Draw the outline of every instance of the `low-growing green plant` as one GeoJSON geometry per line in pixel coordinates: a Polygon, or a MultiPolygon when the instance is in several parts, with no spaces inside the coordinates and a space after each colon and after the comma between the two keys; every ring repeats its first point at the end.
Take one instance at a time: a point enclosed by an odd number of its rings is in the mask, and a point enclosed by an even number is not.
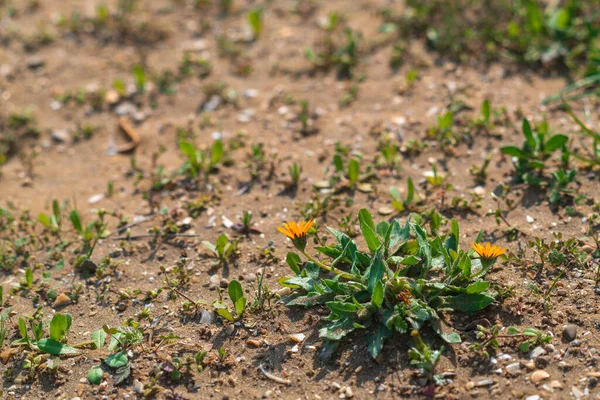
{"type": "Polygon", "coordinates": [[[486,357],[490,357],[490,349],[499,349],[501,346],[501,340],[512,340],[517,342],[519,350],[524,353],[528,352],[531,347],[548,344],[552,340],[552,336],[546,334],[534,328],[526,328],[522,329],[513,326],[506,328],[499,323],[488,328],[481,325],[477,325],[477,342],[470,346],[470,349],[478,352],[486,357]]]}
{"type": "Polygon", "coordinates": [[[254,8],[248,12],[248,22],[252,30],[253,37],[254,41],[260,38],[263,28],[263,22],[262,18],[263,8],[254,8]]]}
{"type": "MultiPolygon", "coordinates": [[[[441,314],[448,312],[474,313],[483,309],[493,302],[496,295],[484,277],[504,250],[496,246],[491,248],[477,247],[480,257],[474,257],[475,252],[459,249],[459,224],[452,219],[450,233],[440,236],[429,236],[422,226],[409,220],[402,226],[398,220],[375,224],[368,210],[362,209],[359,213],[360,226],[368,251],[361,251],[354,240],[333,228],[328,228],[337,243],[319,246],[315,249],[330,261],[321,261],[306,251],[306,233],[296,231],[292,242],[307,260],[304,264],[296,253],[288,253],[286,261],[296,276],[279,279],[280,284],[292,289],[293,293],[283,300],[290,306],[310,307],[324,303],[331,312],[326,318],[327,325],[318,332],[324,340],[339,341],[354,331],[367,330],[368,350],[372,357],[379,356],[385,340],[395,333],[406,334],[412,331],[418,332],[429,327],[448,343],[457,343],[461,341],[460,335],[451,329],[444,329],[441,314]]],[[[435,355],[413,353],[417,362],[435,364],[435,355]]],[[[423,353],[425,349],[417,344],[415,351],[423,353]]]]}
{"type": "Polygon", "coordinates": [[[398,188],[394,187],[390,187],[389,190],[393,200],[392,202],[392,206],[396,211],[401,212],[407,209],[410,209],[412,203],[417,203],[419,201],[415,191],[415,187],[411,177],[407,177],[407,188],[406,199],[403,199],[398,188]]]}
{"type": "Polygon", "coordinates": [[[232,322],[243,317],[246,307],[247,300],[243,293],[242,285],[236,280],[232,280],[228,286],[228,294],[230,299],[233,304],[236,315],[234,318],[233,310],[228,307],[222,300],[217,300],[213,302],[213,306],[216,310],[218,314],[227,320],[232,322]]]}
{"type": "Polygon", "coordinates": [[[556,151],[563,148],[568,143],[568,137],[561,134],[551,135],[548,131],[548,124],[545,122],[539,125],[536,133],[534,134],[529,122],[525,117],[522,126],[522,130],[525,140],[521,148],[514,146],[505,146],[501,148],[501,152],[514,158],[515,178],[516,182],[524,182],[530,184],[539,185],[543,182],[541,176],[546,166],[545,161],[556,151]]]}
{"type": "Polygon", "coordinates": [[[219,258],[214,263],[215,266],[220,265],[228,261],[232,257],[236,255],[238,248],[238,243],[237,239],[231,240],[228,238],[226,234],[221,234],[216,240],[215,244],[211,243],[207,241],[203,241],[202,244],[217,256],[219,258]]]}
{"type": "Polygon", "coordinates": [[[191,142],[182,140],[179,144],[179,148],[184,155],[186,156],[187,160],[181,168],[181,171],[189,174],[191,178],[195,178],[202,174],[205,178],[214,171],[217,166],[223,161],[224,155],[224,148],[222,140],[216,140],[213,144],[211,149],[204,151],[196,147],[191,142]]]}
{"type": "Polygon", "coordinates": [[[42,321],[35,318],[28,318],[32,334],[31,338],[28,333],[27,320],[21,317],[18,320],[18,327],[21,338],[12,342],[10,346],[24,347],[34,352],[41,352],[54,355],[72,355],[80,353],[76,348],[64,344],[67,335],[72,323],[72,317],[68,314],[55,313],[49,325],[49,337],[45,337],[42,321]]]}

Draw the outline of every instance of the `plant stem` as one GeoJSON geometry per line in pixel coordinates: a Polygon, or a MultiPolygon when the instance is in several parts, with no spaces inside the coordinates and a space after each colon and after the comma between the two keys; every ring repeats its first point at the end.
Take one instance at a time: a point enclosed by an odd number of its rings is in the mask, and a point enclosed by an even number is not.
{"type": "Polygon", "coordinates": [[[340,276],[346,279],[355,279],[355,276],[346,272],[340,270],[334,267],[330,266],[328,266],[309,255],[306,251],[302,251],[303,255],[310,261],[314,263],[322,269],[340,276]]]}

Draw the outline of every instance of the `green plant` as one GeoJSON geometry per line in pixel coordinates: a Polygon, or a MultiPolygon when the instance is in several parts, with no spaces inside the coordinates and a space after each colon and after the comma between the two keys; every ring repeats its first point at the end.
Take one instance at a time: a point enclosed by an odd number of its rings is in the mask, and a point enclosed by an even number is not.
{"type": "Polygon", "coordinates": [[[213,252],[219,259],[213,265],[219,265],[227,262],[230,258],[236,254],[238,244],[237,240],[230,240],[225,234],[221,234],[216,240],[215,245],[207,241],[203,241],[202,244],[207,248],[213,252]]]}
{"type": "Polygon", "coordinates": [[[549,344],[553,337],[533,328],[526,328],[522,329],[513,326],[506,328],[499,324],[496,324],[489,328],[479,325],[477,327],[477,342],[470,346],[470,349],[479,352],[486,357],[490,357],[489,349],[499,349],[501,346],[500,339],[513,340],[517,340],[519,350],[524,353],[528,352],[532,346],[549,344]]]}
{"type": "Polygon", "coordinates": [[[77,265],[81,264],[85,258],[89,259],[91,256],[98,242],[98,240],[102,238],[106,229],[107,225],[103,220],[103,215],[102,211],[99,211],[100,218],[91,222],[91,223],[84,227],[79,211],[74,210],[69,214],[69,218],[75,230],[80,236],[83,241],[82,252],[85,256],[77,261],[77,265]]]}
{"type": "Polygon", "coordinates": [[[145,93],[146,83],[147,79],[145,70],[143,66],[139,65],[135,65],[132,70],[132,71],[134,75],[135,82],[137,89],[140,94],[144,94],[145,93]]]}
{"type": "Polygon", "coordinates": [[[257,40],[261,35],[263,27],[262,22],[262,18],[263,8],[254,8],[249,11],[247,16],[249,24],[252,30],[254,40],[257,40]]]}
{"type": "MultiPolygon", "coordinates": [[[[320,261],[303,249],[302,253],[308,260],[303,266],[300,257],[294,253],[289,253],[286,261],[296,276],[279,279],[280,284],[293,289],[293,294],[283,300],[289,305],[309,307],[321,304],[326,305],[330,311],[327,325],[320,330],[320,337],[330,341],[338,341],[357,330],[368,330],[367,340],[369,353],[374,357],[379,356],[385,340],[395,332],[405,334],[413,330],[419,331],[429,326],[443,339],[450,343],[461,342],[457,332],[443,330],[440,314],[447,312],[461,312],[474,313],[486,307],[494,301],[495,293],[489,289],[491,284],[483,279],[496,260],[494,256],[485,255],[480,258],[473,258],[473,252],[459,249],[459,224],[453,219],[450,233],[443,236],[429,236],[422,226],[409,220],[403,226],[396,220],[375,225],[370,214],[365,208],[359,212],[360,227],[369,251],[361,251],[350,237],[332,228],[328,228],[337,243],[317,246],[316,250],[331,261],[320,261]]],[[[433,363],[435,356],[431,354],[428,362],[433,363]]]]}
{"type": "Polygon", "coordinates": [[[228,294],[231,301],[233,303],[236,314],[236,317],[233,316],[232,311],[222,300],[217,300],[213,302],[213,306],[216,310],[218,314],[227,320],[232,322],[243,317],[244,312],[246,307],[247,300],[244,295],[241,285],[238,280],[232,280],[228,286],[228,294]]]}
{"type": "Polygon", "coordinates": [[[289,175],[290,177],[290,181],[291,187],[298,187],[300,181],[302,170],[302,166],[296,163],[295,163],[290,167],[288,169],[289,175]]]}
{"type": "Polygon", "coordinates": [[[474,176],[476,183],[480,185],[484,185],[487,180],[487,170],[491,161],[492,157],[491,155],[487,155],[485,159],[480,167],[475,165],[473,165],[469,171],[472,176],[474,176]]]}
{"type": "Polygon", "coordinates": [[[530,184],[540,185],[543,172],[546,167],[545,162],[554,152],[564,147],[568,141],[568,137],[562,134],[550,135],[547,123],[541,123],[535,135],[528,120],[524,118],[522,126],[522,130],[525,140],[521,148],[514,146],[505,146],[501,148],[501,152],[514,158],[514,164],[516,172],[515,178],[517,182],[524,182],[530,184]]]}
{"type": "Polygon", "coordinates": [[[187,160],[181,168],[181,172],[187,172],[191,178],[195,178],[202,173],[205,178],[223,161],[224,155],[224,148],[222,140],[216,140],[213,144],[210,150],[203,151],[195,147],[191,142],[183,140],[179,142],[179,148],[184,155],[186,156],[187,160]]]}
{"type": "Polygon", "coordinates": [[[406,199],[402,199],[400,192],[397,187],[390,187],[389,190],[393,200],[391,206],[399,212],[402,212],[406,209],[410,209],[410,207],[413,202],[416,203],[418,202],[418,198],[415,193],[415,189],[414,184],[411,177],[407,177],[407,192],[406,199]]]}
{"type": "Polygon", "coordinates": [[[551,178],[549,199],[550,203],[555,204],[559,202],[564,195],[573,196],[575,195],[575,191],[572,189],[568,189],[567,186],[575,180],[576,175],[577,171],[575,169],[568,171],[561,169],[551,173],[551,178]]]}
{"type": "Polygon", "coordinates": [[[24,318],[18,318],[18,328],[21,338],[12,342],[10,346],[23,346],[35,352],[40,351],[44,353],[55,355],[67,355],[78,354],[79,352],[76,348],[63,344],[71,326],[72,320],[71,316],[68,314],[55,313],[51,321],[49,327],[49,337],[44,337],[43,323],[33,318],[29,318],[30,325],[33,335],[31,338],[28,334],[27,323],[24,318]]]}

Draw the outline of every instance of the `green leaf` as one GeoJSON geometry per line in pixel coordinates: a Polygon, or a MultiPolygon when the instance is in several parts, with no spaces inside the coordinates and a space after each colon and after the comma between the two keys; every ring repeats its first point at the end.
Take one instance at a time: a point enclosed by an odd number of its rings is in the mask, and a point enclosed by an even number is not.
{"type": "Polygon", "coordinates": [[[109,355],[106,359],[105,357],[104,361],[109,367],[114,368],[118,368],[123,366],[127,364],[128,362],[128,358],[125,353],[121,352],[119,352],[109,355]]]}
{"type": "Polygon", "coordinates": [[[552,152],[558,149],[563,147],[568,141],[568,137],[564,135],[560,134],[558,134],[553,136],[546,142],[545,147],[545,151],[548,152],[552,152]]]}
{"type": "Polygon", "coordinates": [[[51,228],[52,224],[51,223],[50,216],[46,215],[48,214],[40,213],[38,216],[38,221],[47,228],[51,228]]]}
{"type": "Polygon", "coordinates": [[[360,311],[362,307],[358,305],[353,303],[349,303],[338,301],[332,301],[326,303],[327,307],[332,311],[339,314],[350,313],[356,313],[360,311]]]}
{"type": "Polygon", "coordinates": [[[354,187],[358,181],[360,172],[360,166],[359,162],[355,159],[351,159],[348,166],[348,175],[349,183],[350,187],[354,187]]]}
{"type": "Polygon", "coordinates": [[[368,275],[368,290],[372,295],[377,284],[377,283],[381,282],[385,272],[385,265],[383,259],[382,251],[380,250],[376,252],[376,253],[369,268],[368,275]]]}
{"type": "Polygon", "coordinates": [[[228,293],[231,300],[234,304],[235,304],[239,299],[244,297],[242,287],[239,281],[235,280],[233,280],[229,283],[228,288],[228,293]]]}
{"type": "Polygon", "coordinates": [[[536,141],[533,135],[533,134],[529,121],[525,118],[523,119],[522,130],[524,135],[526,139],[526,141],[528,145],[532,150],[536,148],[536,141]]]}
{"type": "Polygon", "coordinates": [[[390,194],[394,200],[401,203],[402,202],[402,198],[400,193],[397,187],[390,187],[389,190],[390,194]]]}
{"type": "Polygon", "coordinates": [[[490,296],[478,293],[474,294],[462,294],[448,298],[448,303],[449,307],[455,310],[469,313],[473,313],[482,310],[494,301],[494,298],[490,296]]]}
{"type": "Polygon", "coordinates": [[[31,268],[27,267],[25,271],[26,283],[28,288],[31,289],[33,288],[33,273],[31,269],[31,268]]]}
{"type": "Polygon", "coordinates": [[[26,323],[24,319],[20,317],[18,321],[19,330],[21,337],[27,341],[28,343],[29,339],[28,337],[26,323]]]}
{"type": "Polygon", "coordinates": [[[93,332],[92,332],[91,336],[94,343],[96,349],[99,349],[103,347],[105,343],[107,337],[107,333],[102,329],[100,329],[93,332]]]}
{"type": "Polygon", "coordinates": [[[218,314],[222,317],[229,321],[234,321],[235,319],[231,313],[227,308],[218,308],[217,311],[218,314]]]}
{"type": "Polygon", "coordinates": [[[353,322],[351,318],[341,318],[334,323],[319,330],[319,336],[326,339],[335,341],[340,340],[350,333],[356,329],[353,322]]]}
{"type": "Polygon", "coordinates": [[[508,334],[513,335],[519,334],[521,333],[519,329],[513,326],[511,326],[507,328],[507,330],[508,334]]]}
{"type": "Polygon", "coordinates": [[[92,384],[96,385],[100,384],[101,380],[102,380],[103,372],[102,368],[99,366],[94,366],[89,370],[88,375],[88,381],[92,384]]]}
{"type": "Polygon", "coordinates": [[[78,350],[72,347],[63,344],[51,338],[43,338],[45,339],[40,339],[37,343],[38,348],[42,351],[50,354],[57,355],[66,355],[79,354],[78,350]]]}
{"type": "Polygon", "coordinates": [[[483,119],[486,123],[489,122],[490,118],[490,103],[488,99],[485,99],[482,104],[481,108],[481,112],[483,119]]]}
{"type": "Polygon", "coordinates": [[[202,241],[202,244],[210,250],[215,253],[216,253],[216,246],[213,244],[207,241],[202,241]]]}
{"type": "Polygon", "coordinates": [[[478,281],[480,282],[475,282],[469,285],[466,289],[466,293],[469,294],[474,294],[481,293],[485,291],[489,288],[490,284],[489,282],[483,281],[478,281]]]}
{"type": "Polygon", "coordinates": [[[411,177],[407,177],[407,193],[406,204],[409,204],[413,202],[415,195],[415,189],[413,181],[411,177]]]}
{"type": "Polygon", "coordinates": [[[517,147],[513,146],[505,146],[500,148],[501,152],[512,157],[516,157],[520,159],[524,159],[528,158],[527,154],[525,154],[522,150],[517,147]]]}
{"type": "Polygon", "coordinates": [[[384,340],[392,336],[392,331],[386,325],[380,324],[377,329],[375,333],[368,335],[367,339],[368,345],[368,350],[371,355],[374,359],[377,358],[383,348],[384,340]]]}
{"type": "Polygon", "coordinates": [[[211,164],[214,165],[218,164],[222,159],[224,154],[224,149],[222,140],[216,140],[213,144],[211,155],[211,164]]]}
{"type": "Polygon", "coordinates": [[[56,313],[50,323],[49,329],[50,337],[54,339],[59,342],[61,342],[67,334],[69,327],[68,319],[65,315],[60,313],[56,313]]]}
{"type": "Polygon", "coordinates": [[[381,240],[375,233],[375,226],[369,211],[365,209],[361,209],[359,212],[359,219],[362,232],[370,251],[374,253],[381,244],[381,240]]]}
{"type": "Polygon", "coordinates": [[[286,261],[289,266],[296,275],[300,275],[301,272],[300,265],[302,262],[301,258],[295,253],[291,252],[289,252],[286,257],[286,261]]]}
{"type": "Polygon", "coordinates": [[[376,285],[373,291],[371,302],[378,308],[382,307],[384,296],[384,287],[383,282],[379,281],[376,285]]]}
{"type": "Polygon", "coordinates": [[[83,234],[83,230],[80,215],[78,211],[77,210],[73,210],[69,215],[69,217],[73,225],[73,226],[78,233],[83,234]]]}
{"type": "Polygon", "coordinates": [[[196,151],[195,147],[191,142],[185,141],[180,141],[179,144],[179,148],[182,153],[189,159],[195,159],[196,157],[196,151]]]}

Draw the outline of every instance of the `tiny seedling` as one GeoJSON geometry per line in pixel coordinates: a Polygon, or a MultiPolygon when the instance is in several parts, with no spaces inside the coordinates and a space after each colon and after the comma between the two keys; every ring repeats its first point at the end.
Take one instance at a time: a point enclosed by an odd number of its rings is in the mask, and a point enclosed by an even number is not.
{"type": "Polygon", "coordinates": [[[230,299],[234,306],[236,315],[234,318],[233,311],[221,300],[217,300],[213,302],[213,306],[220,316],[231,322],[241,319],[243,317],[246,307],[247,300],[243,293],[242,285],[236,280],[232,280],[228,286],[228,294],[230,299]]]}
{"type": "Polygon", "coordinates": [[[218,258],[214,263],[214,266],[221,265],[227,262],[231,257],[235,256],[237,249],[238,243],[237,239],[231,240],[225,234],[221,234],[216,240],[215,244],[205,241],[202,242],[203,245],[214,253],[218,258]]]}

